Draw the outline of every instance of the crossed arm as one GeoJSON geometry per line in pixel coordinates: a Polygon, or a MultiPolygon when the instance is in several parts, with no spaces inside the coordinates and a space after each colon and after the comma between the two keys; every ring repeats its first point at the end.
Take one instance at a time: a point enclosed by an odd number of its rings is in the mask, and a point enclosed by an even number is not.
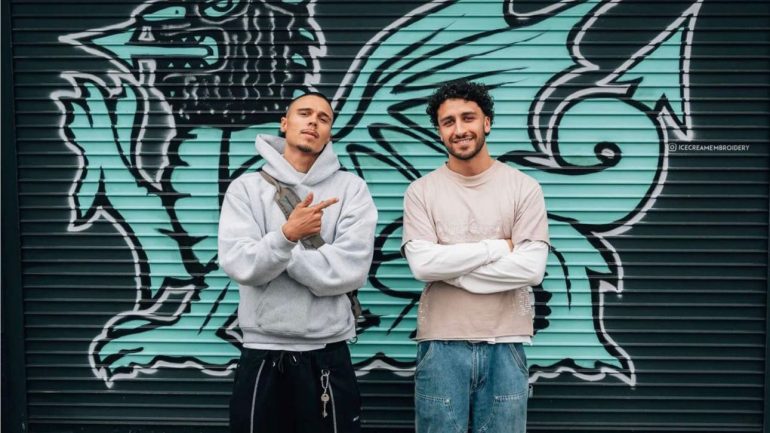
{"type": "Polygon", "coordinates": [[[332,296],[346,293],[361,288],[364,284],[368,275],[373,255],[374,235],[377,219],[377,210],[366,188],[359,191],[359,199],[353,201],[361,204],[352,209],[346,210],[340,218],[336,228],[337,236],[332,243],[328,243],[315,250],[293,249],[286,269],[289,276],[300,283],[308,287],[311,292],[317,296],[332,296]]]}
{"type": "Polygon", "coordinates": [[[350,200],[351,205],[342,211],[337,222],[335,239],[315,250],[306,250],[287,237],[281,228],[265,232],[255,218],[250,205],[238,185],[231,185],[232,191],[228,191],[222,207],[219,229],[219,264],[228,276],[240,284],[258,286],[266,284],[285,271],[293,279],[306,287],[317,296],[333,296],[349,292],[363,286],[368,275],[373,253],[374,235],[377,219],[377,210],[366,187],[363,183],[350,200]]]}
{"type": "Polygon", "coordinates": [[[219,265],[227,275],[240,284],[254,286],[261,286],[274,279],[285,270],[296,243],[287,240],[280,230],[270,231],[265,233],[256,220],[241,185],[234,183],[226,195],[222,207],[218,232],[218,257],[219,265]]]}
{"type": "Polygon", "coordinates": [[[443,281],[474,293],[485,294],[501,292],[539,284],[543,280],[549,247],[544,241],[525,241],[517,244],[511,252],[505,240],[486,240],[474,243],[466,243],[450,245],[440,245],[426,240],[413,240],[404,245],[404,252],[412,272],[419,281],[443,281]]]}

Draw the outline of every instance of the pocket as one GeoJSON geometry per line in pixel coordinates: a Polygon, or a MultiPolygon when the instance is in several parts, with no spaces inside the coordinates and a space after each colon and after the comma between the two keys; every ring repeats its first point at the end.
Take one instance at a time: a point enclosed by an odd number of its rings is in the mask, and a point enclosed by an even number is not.
{"type": "Polygon", "coordinates": [[[321,394],[325,390],[329,398],[326,409],[329,423],[333,426],[332,431],[349,432],[355,432],[360,431],[361,419],[361,399],[356,376],[351,360],[348,347],[345,345],[335,350],[326,352],[319,352],[313,355],[315,359],[312,361],[314,374],[320,379],[320,388],[321,394]]]}
{"type": "Polygon", "coordinates": [[[527,397],[527,390],[523,392],[515,395],[495,396],[492,410],[489,418],[479,431],[492,432],[499,432],[526,433],[527,408],[528,404],[527,397]]]}
{"type": "Polygon", "coordinates": [[[451,399],[424,395],[417,393],[415,395],[415,420],[418,431],[425,431],[430,425],[430,431],[438,431],[444,433],[463,433],[467,431],[460,426],[457,420],[451,399]]]}
{"type": "Polygon", "coordinates": [[[417,347],[416,366],[415,371],[420,370],[421,366],[425,365],[428,360],[432,357],[436,343],[433,341],[421,341],[423,342],[418,342],[417,347]]]}
{"type": "Polygon", "coordinates": [[[248,426],[250,422],[255,392],[259,384],[261,377],[265,375],[265,365],[268,352],[263,350],[243,349],[236,371],[233,384],[233,390],[230,397],[230,411],[231,423],[248,426]]]}
{"type": "Polygon", "coordinates": [[[520,370],[528,376],[529,372],[527,360],[523,347],[522,343],[507,343],[508,346],[515,364],[519,367],[520,370]]]}
{"type": "Polygon", "coordinates": [[[319,297],[312,294],[309,289],[297,283],[283,273],[269,284],[261,295],[255,313],[255,325],[266,333],[307,338],[323,338],[336,336],[341,334],[354,325],[349,303],[344,295],[337,296],[319,297]]]}
{"type": "Polygon", "coordinates": [[[266,350],[243,348],[235,370],[233,382],[237,384],[239,379],[245,374],[258,368],[263,360],[267,357],[268,351],[266,350]]]}

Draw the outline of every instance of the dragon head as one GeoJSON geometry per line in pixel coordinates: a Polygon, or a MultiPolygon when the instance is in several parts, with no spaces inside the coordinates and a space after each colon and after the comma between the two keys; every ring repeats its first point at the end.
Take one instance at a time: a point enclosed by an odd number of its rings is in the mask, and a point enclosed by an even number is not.
{"type": "Polygon", "coordinates": [[[129,20],[112,26],[62,37],[62,40],[107,58],[122,71],[144,76],[141,81],[154,86],[161,91],[171,106],[178,125],[213,125],[240,128],[278,120],[287,102],[297,93],[312,90],[319,77],[319,58],[325,54],[324,36],[314,18],[315,0],[285,0],[281,2],[262,0],[212,0],[197,2],[187,0],[170,2],[153,0],[136,9],[129,20]]]}

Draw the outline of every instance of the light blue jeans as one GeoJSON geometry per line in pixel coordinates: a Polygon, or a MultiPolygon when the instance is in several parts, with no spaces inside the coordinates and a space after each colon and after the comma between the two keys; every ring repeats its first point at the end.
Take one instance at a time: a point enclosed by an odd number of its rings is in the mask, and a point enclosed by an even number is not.
{"type": "Polygon", "coordinates": [[[415,378],[416,433],[466,433],[470,430],[474,433],[525,433],[529,376],[526,358],[521,343],[471,343],[464,341],[425,341],[418,344],[417,363],[415,378]]]}

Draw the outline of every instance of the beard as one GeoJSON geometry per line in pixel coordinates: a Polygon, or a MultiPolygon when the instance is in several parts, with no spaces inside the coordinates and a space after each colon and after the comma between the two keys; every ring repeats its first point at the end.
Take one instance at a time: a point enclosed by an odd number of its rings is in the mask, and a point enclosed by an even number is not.
{"type": "Polygon", "coordinates": [[[314,154],[316,153],[313,148],[310,147],[305,145],[298,145],[296,146],[298,150],[306,154],[314,154]]]}
{"type": "Polygon", "coordinates": [[[458,160],[467,161],[472,159],[477,156],[484,147],[486,143],[484,136],[480,137],[473,135],[475,136],[471,137],[474,142],[474,147],[469,151],[462,153],[457,150],[451,145],[446,145],[448,153],[458,160]]]}

